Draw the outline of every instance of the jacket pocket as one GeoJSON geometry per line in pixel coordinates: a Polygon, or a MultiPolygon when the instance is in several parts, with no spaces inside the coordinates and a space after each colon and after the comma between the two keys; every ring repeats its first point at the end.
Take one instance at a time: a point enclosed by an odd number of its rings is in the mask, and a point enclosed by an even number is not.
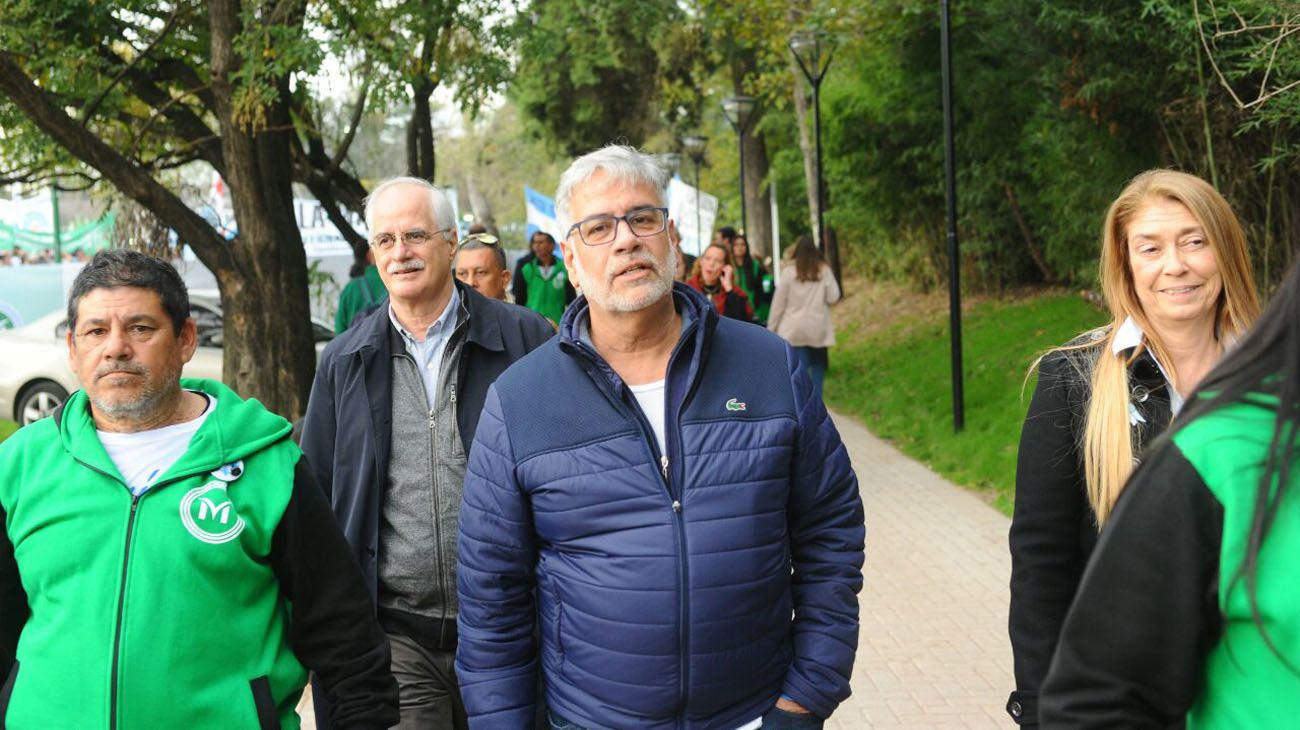
{"type": "Polygon", "coordinates": [[[19,662],[15,660],[5,681],[2,688],[0,688],[0,727],[4,727],[8,708],[16,679],[19,669],[19,662]]]}
{"type": "Polygon", "coordinates": [[[271,692],[268,676],[264,675],[250,681],[250,687],[259,723],[260,730],[280,730],[281,726],[278,711],[271,692]]]}

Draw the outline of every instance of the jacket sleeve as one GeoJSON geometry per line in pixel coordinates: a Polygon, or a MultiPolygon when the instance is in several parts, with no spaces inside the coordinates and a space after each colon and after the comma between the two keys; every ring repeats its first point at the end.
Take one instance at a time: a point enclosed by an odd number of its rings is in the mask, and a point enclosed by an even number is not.
{"type": "Polygon", "coordinates": [[[781,692],[821,718],[829,717],[850,692],[850,678],[859,636],[859,609],[857,595],[861,588],[865,530],[863,506],[857,481],[838,431],[791,348],[785,348],[792,377],[799,422],[799,440],[792,471],[793,476],[787,508],[793,567],[792,584],[794,657],[781,692]]]}
{"type": "Polygon", "coordinates": [[[515,477],[515,464],[496,386],[489,389],[469,459],[460,516],[458,554],[459,621],[456,672],[471,727],[513,730],[533,726],[536,700],[537,647],[535,642],[534,569],[536,554],[531,508],[515,477]]]}
{"type": "Polygon", "coordinates": [[[1195,699],[1207,650],[1219,639],[1221,628],[1217,587],[1224,510],[1194,468],[1171,442],[1150,456],[1126,488],[1090,562],[1062,631],[1060,643],[1043,687],[1040,708],[1042,725],[1054,728],[1167,728],[1181,721],[1195,699]]]}
{"type": "Polygon", "coordinates": [[[783,272],[782,280],[775,288],[769,314],[767,328],[776,333],[784,314],[789,296],[789,287],[783,272]]]}
{"type": "Polygon", "coordinates": [[[1086,498],[1080,456],[1080,445],[1084,407],[1077,396],[1083,385],[1073,367],[1061,354],[1051,353],[1041,360],[1037,385],[1022,429],[1017,463],[1014,511],[1009,536],[1012,565],[1010,585],[1009,628],[1017,687],[1006,707],[1018,724],[1034,727],[1038,722],[1037,693],[1048,670],[1061,627],[1086,562],[1080,532],[1088,522],[1091,509],[1086,498]]]}
{"type": "Polygon", "coordinates": [[[0,508],[0,669],[7,678],[15,659],[17,643],[22,630],[30,614],[27,596],[23,587],[15,557],[14,547],[5,528],[7,521],[7,514],[0,508]]]}
{"type": "Polygon", "coordinates": [[[389,644],[375,617],[371,599],[355,559],[335,521],[329,505],[301,459],[295,469],[292,497],[272,538],[271,565],[292,608],[289,643],[298,658],[319,677],[326,690],[332,728],[387,728],[398,722],[398,688],[390,669],[389,644]]]}
{"type": "Polygon", "coordinates": [[[334,362],[333,354],[328,352],[323,355],[314,378],[304,418],[300,446],[315,482],[329,498],[333,491],[333,464],[337,428],[333,386],[334,362]]]}
{"type": "Polygon", "coordinates": [[[836,303],[841,297],[842,293],[831,269],[828,265],[823,265],[822,272],[822,276],[825,283],[825,304],[830,305],[836,303]]]}
{"type": "Polygon", "coordinates": [[[522,258],[516,265],[511,282],[511,287],[512,295],[515,304],[527,307],[527,283],[523,273],[527,260],[522,258]]]}

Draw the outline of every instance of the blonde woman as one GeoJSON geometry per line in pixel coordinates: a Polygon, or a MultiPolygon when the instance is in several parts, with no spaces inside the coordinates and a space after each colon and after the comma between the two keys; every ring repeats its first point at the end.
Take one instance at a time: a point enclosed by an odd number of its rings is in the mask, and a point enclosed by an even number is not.
{"type": "Polygon", "coordinates": [[[1104,224],[1100,268],[1102,292],[1113,318],[1111,324],[1084,334],[1038,361],[1039,380],[1022,431],[1017,469],[1015,509],[1009,538],[1012,558],[1010,629],[1017,686],[1006,707],[1020,725],[1038,725],[1037,694],[1047,672],[1065,616],[1097,539],[1144,447],[1165,429],[1197,384],[1258,315],[1259,305],[1242,228],[1225,199],[1208,184],[1195,176],[1168,170],[1152,170],[1135,177],[1110,207],[1104,224]]]}
{"type": "Polygon", "coordinates": [[[807,234],[800,236],[792,250],[791,264],[782,268],[767,327],[790,343],[812,379],[817,396],[821,398],[824,376],[829,364],[828,348],[834,344],[834,333],[829,306],[840,299],[841,292],[829,267],[822,259],[811,237],[807,234]]]}

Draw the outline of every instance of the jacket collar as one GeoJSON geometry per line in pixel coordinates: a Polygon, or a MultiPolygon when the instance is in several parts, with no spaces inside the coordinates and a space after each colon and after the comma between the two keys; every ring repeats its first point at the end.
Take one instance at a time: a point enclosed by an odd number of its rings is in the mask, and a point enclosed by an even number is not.
{"type": "MultiPolygon", "coordinates": [[[[498,317],[490,316],[489,309],[495,304],[470,287],[453,278],[453,284],[457,289],[461,310],[460,317],[468,320],[468,341],[490,351],[503,351],[505,346],[498,317]]],[[[387,307],[382,306],[377,310],[370,313],[355,326],[359,328],[358,336],[341,351],[339,355],[349,355],[367,350],[392,353],[398,351],[394,346],[394,338],[400,346],[400,337],[392,325],[387,312],[387,307]]]]}
{"type": "MultiPolygon", "coordinates": [[[[682,314],[685,321],[695,322],[700,325],[693,330],[698,340],[710,335],[716,326],[719,316],[714,306],[698,291],[679,282],[674,282],[671,294],[676,308],[682,314]]],[[[558,334],[560,345],[567,347],[576,347],[583,339],[583,330],[589,331],[590,307],[585,296],[579,296],[566,310],[561,319],[558,334]]],[[[682,337],[686,336],[693,329],[683,326],[682,337]]]]}

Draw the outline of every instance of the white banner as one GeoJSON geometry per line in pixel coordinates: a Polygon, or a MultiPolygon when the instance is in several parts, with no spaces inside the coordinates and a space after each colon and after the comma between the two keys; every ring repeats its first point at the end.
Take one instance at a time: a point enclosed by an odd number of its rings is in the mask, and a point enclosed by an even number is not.
{"type": "Polygon", "coordinates": [[[668,194],[669,217],[674,221],[681,238],[681,248],[684,253],[694,256],[698,256],[712,236],[711,235],[718,209],[718,199],[714,196],[700,191],[696,188],[683,182],[680,178],[674,177],[670,182],[668,194]]]}
{"type": "MultiPolygon", "coordinates": [[[[322,204],[314,198],[294,198],[294,212],[308,258],[331,256],[352,256],[351,248],[330,219],[322,204]]],[[[233,238],[237,231],[232,205],[222,186],[214,184],[213,192],[221,191],[219,195],[214,195],[211,204],[201,207],[198,212],[211,223],[228,239],[233,238]]],[[[438,188],[449,200],[456,218],[452,225],[459,225],[458,197],[456,188],[438,188]]],[[[367,231],[363,216],[344,211],[348,220],[360,235],[367,236],[367,231]]]]}

